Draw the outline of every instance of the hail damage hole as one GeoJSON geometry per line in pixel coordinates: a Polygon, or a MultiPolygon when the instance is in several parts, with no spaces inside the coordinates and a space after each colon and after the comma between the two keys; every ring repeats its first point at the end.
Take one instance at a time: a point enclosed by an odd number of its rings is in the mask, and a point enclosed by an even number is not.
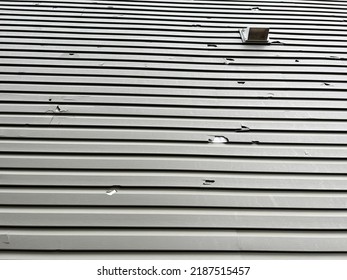
{"type": "Polygon", "coordinates": [[[246,126],[242,125],[241,124],[241,128],[234,131],[239,132],[246,132],[250,131],[250,128],[246,126]]]}
{"type": "MultiPolygon", "coordinates": [[[[51,112],[52,113],[63,113],[68,111],[69,110],[65,110],[61,109],[61,108],[58,104],[55,109],[56,110],[48,110],[47,113],[51,112]]],[[[51,120],[52,121],[54,117],[54,114],[51,120]]],[[[51,101],[51,99],[48,100],[51,101]]]]}
{"type": "Polygon", "coordinates": [[[251,7],[251,10],[254,11],[260,11],[260,7],[251,7]]]}
{"type": "Polygon", "coordinates": [[[330,83],[326,82],[323,83],[325,84],[323,85],[330,86],[330,83]]]}
{"type": "Polygon", "coordinates": [[[229,141],[227,137],[221,136],[219,136],[215,135],[217,136],[213,136],[207,140],[209,141],[207,142],[214,143],[228,143],[229,141]]]}
{"type": "Polygon", "coordinates": [[[106,194],[110,196],[111,196],[118,192],[119,190],[119,186],[115,186],[111,188],[107,190],[106,189],[106,194]]]}
{"type": "Polygon", "coordinates": [[[208,47],[217,47],[217,45],[215,44],[207,44],[208,47]]]}
{"type": "Polygon", "coordinates": [[[216,182],[214,181],[216,180],[207,179],[206,178],[203,182],[203,185],[211,185],[216,182]]]}
{"type": "Polygon", "coordinates": [[[236,83],[241,84],[245,84],[245,81],[239,81],[236,83]]]}
{"type": "Polygon", "coordinates": [[[298,58],[297,60],[296,58],[295,62],[299,62],[298,58]]]}
{"type": "Polygon", "coordinates": [[[230,58],[225,58],[225,59],[224,63],[228,65],[229,64],[230,64],[235,61],[234,59],[230,58]]]}

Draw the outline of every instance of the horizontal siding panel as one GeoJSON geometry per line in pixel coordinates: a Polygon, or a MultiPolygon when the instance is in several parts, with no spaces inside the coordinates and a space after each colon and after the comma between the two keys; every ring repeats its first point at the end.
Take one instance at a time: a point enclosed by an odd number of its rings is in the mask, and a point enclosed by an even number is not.
{"type": "Polygon", "coordinates": [[[338,175],[318,174],[278,174],[274,173],[266,174],[255,173],[217,172],[207,172],[153,171],[93,171],[89,170],[81,171],[68,170],[64,171],[40,170],[21,170],[9,169],[0,172],[0,185],[5,186],[73,186],[96,187],[110,188],[115,186],[136,187],[182,187],[197,188],[256,189],[309,190],[347,190],[347,180],[346,176],[342,174],[338,175]]]}
{"type": "MultiPolygon", "coordinates": [[[[179,41],[187,40],[192,42],[200,40],[216,42],[240,42],[240,37],[237,28],[232,27],[226,28],[206,28],[203,26],[192,26],[200,28],[188,28],[184,29],[177,27],[171,27],[153,26],[151,25],[139,27],[132,25],[118,25],[113,28],[110,26],[104,26],[107,28],[100,28],[103,26],[93,25],[86,25],[80,26],[75,23],[73,27],[66,24],[49,24],[49,22],[34,21],[30,21],[30,26],[24,26],[17,21],[5,20],[0,20],[0,30],[6,34],[16,34],[27,35],[27,32],[32,32],[47,34],[54,34],[54,38],[62,34],[75,34],[85,39],[87,34],[89,38],[101,38],[108,39],[106,38],[116,39],[120,36],[139,37],[139,28],[141,31],[141,35],[145,38],[156,38],[157,40],[161,38],[174,38],[179,41]]],[[[277,28],[270,31],[272,40],[279,39],[299,40],[303,40],[310,44],[319,41],[326,44],[329,39],[329,43],[344,42],[347,40],[340,32],[320,32],[313,29],[311,34],[304,30],[286,29],[281,29],[277,28]]]]}
{"type": "Polygon", "coordinates": [[[110,251],[114,250],[145,251],[149,250],[170,251],[259,251],[326,252],[345,252],[347,249],[347,234],[344,232],[313,232],[253,231],[249,231],[223,230],[219,231],[205,230],[177,230],[173,231],[161,230],[113,230],[109,229],[95,230],[49,229],[11,229],[1,228],[0,235],[5,242],[0,243],[0,249],[5,250],[13,250],[17,249],[24,250],[81,250],[85,251],[96,250],[103,250],[110,251]],[[88,249],[85,247],[88,243],[88,249]]]}
{"type": "MultiPolygon", "coordinates": [[[[190,19],[188,17],[180,18],[175,18],[169,17],[162,19],[153,16],[139,16],[123,15],[118,17],[112,16],[107,18],[97,17],[75,16],[54,17],[54,11],[52,15],[39,15],[39,13],[33,14],[26,12],[25,14],[15,15],[13,13],[2,11],[1,13],[1,19],[15,19],[19,21],[28,21],[26,20],[74,23],[101,24],[106,24],[115,25],[120,24],[153,25],[185,27],[196,29],[197,26],[192,26],[198,24],[205,26],[203,27],[224,28],[242,28],[250,22],[248,18],[243,21],[230,22],[230,18],[225,21],[218,21],[206,18],[190,19]]],[[[287,22],[275,20],[271,23],[271,27],[274,28],[296,30],[307,30],[308,27],[317,28],[317,21],[311,24],[307,24],[307,21],[301,22],[295,22],[288,20],[287,22]]],[[[347,29],[345,26],[341,26],[342,21],[339,21],[338,24],[332,25],[334,24],[320,24],[317,30],[329,33],[331,31],[336,33],[347,29]]],[[[258,22],[252,21],[261,26],[269,26],[268,21],[258,22]]]]}
{"type": "Polygon", "coordinates": [[[183,69],[176,69],[173,71],[162,69],[147,69],[144,75],[143,70],[131,69],[102,69],[102,67],[86,69],[87,68],[68,68],[54,67],[6,66],[2,66],[1,69],[2,73],[29,75],[49,75],[53,76],[57,75],[60,80],[60,76],[68,77],[72,76],[79,80],[80,77],[88,76],[96,83],[100,80],[102,82],[109,77],[135,77],[140,79],[145,78],[154,79],[152,78],[163,79],[176,79],[180,81],[190,79],[191,83],[195,83],[196,82],[191,80],[198,80],[203,79],[213,84],[216,80],[223,83],[237,79],[242,81],[263,80],[278,81],[295,80],[299,82],[304,81],[316,81],[321,83],[326,81],[333,82],[345,82],[345,77],[347,74],[344,70],[336,72],[324,73],[320,72],[316,73],[310,73],[310,69],[307,69],[307,72],[298,74],[294,71],[284,71],[284,73],[273,73],[277,71],[269,69],[269,72],[263,73],[265,70],[250,70],[228,71],[224,72],[186,71],[183,69]]]}
{"type": "Polygon", "coordinates": [[[207,61],[225,64],[225,59],[231,57],[248,57],[253,58],[258,57],[275,59],[273,57],[291,59],[295,62],[295,59],[313,59],[346,60],[346,53],[341,53],[334,49],[330,48],[326,51],[319,52],[311,48],[306,50],[299,47],[300,46],[287,50],[279,48],[270,51],[264,50],[261,51],[254,49],[217,50],[207,46],[207,44],[203,44],[203,49],[176,49],[168,47],[164,48],[134,48],[134,42],[128,43],[128,46],[111,47],[105,46],[101,47],[96,45],[83,46],[71,44],[63,45],[52,43],[46,44],[42,44],[42,39],[38,39],[35,43],[28,43],[23,39],[18,39],[10,41],[6,37],[0,40],[5,42],[0,45],[0,50],[5,51],[16,51],[33,52],[40,51],[44,53],[49,52],[59,52],[61,58],[71,58],[70,53],[73,53],[74,57],[78,58],[81,53],[81,58],[85,57],[85,52],[89,58],[90,54],[98,54],[97,58],[109,58],[113,59],[125,57],[127,55],[137,57],[158,56],[162,59],[168,56],[173,56],[179,60],[200,61],[207,61]],[[23,43],[16,44],[12,41],[18,41],[23,40],[23,43]]]}
{"type": "Polygon", "coordinates": [[[55,187],[38,187],[34,186],[18,187],[15,186],[11,187],[2,186],[0,189],[0,205],[54,206],[94,206],[98,209],[96,206],[142,206],[177,207],[178,210],[182,207],[204,207],[207,211],[210,207],[215,208],[232,208],[259,209],[263,208],[270,209],[282,209],[347,209],[347,193],[340,191],[312,191],[256,190],[234,190],[230,189],[226,190],[209,188],[200,189],[148,188],[126,188],[121,187],[109,188],[74,188],[67,186],[59,188],[55,187]],[[106,194],[113,190],[117,190],[111,195],[106,194]]]}
{"type": "Polygon", "coordinates": [[[293,109],[289,110],[275,108],[264,111],[260,109],[218,109],[218,111],[214,108],[203,109],[197,108],[181,108],[159,107],[121,106],[76,106],[56,103],[44,105],[14,104],[0,104],[0,109],[2,113],[9,113],[54,114],[69,115],[73,114],[78,115],[96,115],[96,117],[101,115],[108,116],[118,116],[167,117],[171,117],[190,118],[194,119],[199,118],[219,118],[223,123],[223,119],[236,119],[241,118],[246,119],[269,119],[284,120],[288,119],[303,120],[347,120],[347,113],[341,110],[297,110],[293,109]]]}
{"type": "MultiPolygon", "coordinates": [[[[218,50],[230,48],[234,45],[240,44],[240,37],[237,30],[230,31],[224,35],[219,35],[219,37],[211,37],[206,34],[204,38],[201,34],[199,37],[195,36],[178,34],[171,34],[166,31],[161,33],[157,32],[143,33],[140,37],[134,30],[133,32],[109,34],[100,34],[87,33],[88,37],[86,38],[86,34],[75,32],[57,32],[45,31],[35,32],[24,30],[19,30],[15,32],[11,31],[5,30],[0,31],[1,36],[5,38],[18,38],[20,41],[23,38],[33,38],[62,39],[65,45],[68,42],[64,39],[76,40],[81,39],[88,39],[92,43],[96,43],[91,40],[97,40],[100,44],[109,46],[114,45],[113,42],[118,42],[117,46],[122,44],[122,42],[141,42],[141,45],[148,46],[147,42],[149,41],[153,43],[162,43],[164,47],[168,43],[177,43],[178,49],[180,44],[187,48],[202,47],[204,46],[201,44],[217,44],[218,50]]],[[[283,36],[280,34],[277,35],[273,34],[269,46],[277,44],[278,40],[280,40],[280,45],[293,46],[316,46],[337,48],[343,46],[345,40],[339,39],[339,37],[307,37],[307,35],[299,36],[283,36]]],[[[75,41],[71,41],[71,45],[75,43],[75,41]]]]}
{"type": "Polygon", "coordinates": [[[212,88],[208,89],[204,88],[199,89],[195,88],[186,88],[158,87],[152,86],[135,88],[130,86],[110,86],[80,85],[69,84],[71,85],[37,84],[5,83],[0,85],[0,92],[10,93],[15,92],[28,93],[37,92],[38,94],[45,93],[50,93],[52,94],[63,93],[65,100],[69,100],[72,94],[83,94],[85,99],[92,95],[100,96],[106,94],[113,97],[118,95],[135,96],[141,95],[146,96],[174,97],[181,96],[185,98],[207,97],[215,99],[222,98],[257,98],[268,99],[275,98],[307,99],[314,100],[318,99],[331,100],[343,100],[347,99],[346,91],[325,87],[329,89],[314,90],[314,94],[310,89],[259,89],[248,88],[218,89],[212,88]]]}
{"type": "MultiPolygon", "coordinates": [[[[265,62],[265,59],[257,59],[255,60],[243,58],[228,58],[211,61],[187,60],[180,63],[163,63],[159,57],[154,58],[150,56],[147,60],[137,61],[126,61],[122,60],[122,55],[113,61],[108,59],[102,60],[97,60],[85,58],[77,59],[73,57],[77,54],[61,54],[54,59],[44,59],[44,57],[33,59],[29,57],[35,54],[27,53],[21,59],[11,58],[1,58],[1,64],[5,70],[10,70],[16,67],[21,67],[21,71],[28,69],[40,69],[43,67],[57,71],[58,69],[72,71],[69,69],[85,70],[83,69],[98,71],[121,70],[148,70],[149,75],[153,71],[174,71],[180,73],[179,71],[189,74],[187,71],[199,73],[207,73],[213,76],[220,73],[223,75],[230,73],[274,73],[280,71],[283,73],[291,73],[322,74],[318,77],[325,77],[324,74],[335,74],[344,75],[346,71],[347,62],[336,60],[337,64],[328,61],[296,60],[286,60],[282,59],[265,62]],[[326,72],[322,72],[321,67],[326,67],[326,72]],[[69,59],[66,55],[72,56],[73,59],[69,59]],[[305,70],[301,68],[304,64],[305,70]]],[[[11,56],[3,52],[0,55],[11,56]]],[[[21,57],[20,53],[15,55],[21,57]]],[[[170,60],[175,60],[172,56],[170,60]]]]}
{"type": "Polygon", "coordinates": [[[199,255],[194,252],[126,252],[122,251],[118,252],[112,251],[105,252],[87,251],[80,252],[72,251],[40,251],[27,251],[21,250],[11,251],[5,250],[7,251],[0,251],[0,258],[8,260],[43,260],[41,259],[50,260],[121,260],[151,260],[155,259],[168,260],[209,260],[213,259],[224,260],[272,260],[275,258],[279,260],[305,260],[309,259],[316,260],[338,260],[347,259],[347,254],[341,252],[339,253],[315,253],[311,252],[305,253],[302,252],[298,253],[289,252],[285,253],[281,252],[263,252],[259,253],[239,252],[199,252],[199,255]]]}
{"type": "Polygon", "coordinates": [[[60,169],[67,170],[71,169],[100,170],[167,170],[194,171],[234,172],[251,172],[255,173],[259,172],[282,173],[337,174],[347,174],[347,161],[340,161],[324,159],[320,160],[310,160],[306,158],[302,160],[294,159],[246,159],[230,158],[224,159],[202,156],[198,158],[190,156],[133,156],[109,156],[65,155],[61,156],[57,155],[0,155],[0,167],[5,168],[46,169],[60,169]]]}
{"type": "Polygon", "coordinates": [[[57,139],[85,139],[114,140],[129,140],[164,141],[208,142],[212,136],[224,136],[232,143],[251,143],[255,144],[262,143],[302,144],[334,144],[345,145],[347,140],[347,135],[335,133],[294,133],[259,133],[252,132],[243,133],[223,131],[197,131],[191,132],[182,130],[182,131],[163,129],[158,130],[150,129],[108,129],[96,128],[92,129],[88,128],[50,127],[30,127],[22,126],[18,127],[0,126],[0,136],[4,138],[34,138],[57,139]]]}
{"type": "Polygon", "coordinates": [[[81,86],[87,85],[96,86],[112,86],[153,87],[195,88],[214,89],[243,89],[247,88],[252,89],[266,89],[270,90],[277,89],[284,89],[307,90],[330,88],[338,90],[347,90],[347,83],[338,81],[328,82],[323,79],[320,81],[300,81],[293,83],[296,79],[283,79],[273,80],[270,78],[266,80],[256,80],[240,78],[232,80],[211,80],[185,79],[143,77],[97,77],[93,76],[89,77],[79,76],[74,77],[69,75],[65,76],[41,75],[13,75],[0,75],[0,83],[26,83],[31,84],[35,83],[42,84],[47,84],[81,86]]]}
{"type": "MultiPolygon", "coordinates": [[[[33,45],[56,45],[62,48],[68,46],[69,48],[74,47],[81,51],[93,49],[96,50],[119,52],[126,51],[136,53],[161,53],[166,55],[170,54],[199,55],[230,56],[230,52],[237,51],[250,52],[252,51],[259,52],[259,48],[252,46],[251,44],[240,47],[240,40],[235,40],[235,44],[211,44],[210,42],[202,43],[183,43],[169,41],[167,42],[159,42],[148,40],[129,40],[120,41],[114,40],[95,40],[64,39],[46,38],[43,36],[33,37],[28,37],[15,35],[13,36],[2,36],[0,39],[1,44],[10,44],[14,42],[19,45],[19,47],[24,48],[23,44],[33,45]],[[142,47],[133,47],[138,45],[142,47]],[[135,41],[137,44],[133,45],[135,41]]],[[[347,52],[342,43],[339,45],[331,47],[330,45],[320,46],[320,44],[314,45],[309,45],[304,42],[301,44],[298,43],[285,45],[285,41],[282,43],[275,43],[264,46],[259,54],[262,55],[262,52],[303,52],[303,51],[315,53],[344,54],[346,56],[347,52]]]]}
{"type": "Polygon", "coordinates": [[[232,157],[275,158],[306,158],[306,160],[317,158],[322,158],[343,159],[347,158],[347,147],[343,146],[323,146],[291,145],[271,145],[228,144],[224,144],[184,143],[173,143],[157,142],[153,143],[147,142],[133,142],[129,141],[119,142],[116,141],[110,142],[101,141],[77,140],[72,141],[60,140],[10,140],[0,139],[0,145],[2,152],[25,153],[37,153],[41,154],[46,153],[78,154],[113,155],[121,154],[136,155],[140,154],[149,155],[179,155],[232,157]]]}
{"type": "Polygon", "coordinates": [[[43,209],[40,207],[0,207],[0,221],[3,226],[10,226],[17,227],[30,226],[34,224],[39,227],[113,227],[121,228],[126,227],[151,228],[202,228],[225,229],[231,228],[288,229],[294,229],[347,230],[347,211],[293,210],[250,210],[194,209],[141,208],[120,208],[108,207],[90,208],[48,207],[43,209]]]}
{"type": "MultiPolygon", "coordinates": [[[[178,135],[183,130],[191,130],[193,134],[195,130],[212,131],[217,131],[213,135],[220,135],[221,130],[227,132],[234,131],[238,133],[248,133],[252,130],[256,132],[267,131],[281,131],[285,132],[289,131],[318,132],[322,132],[329,133],[334,132],[338,133],[347,131],[346,122],[340,121],[313,121],[315,122],[297,120],[293,121],[284,121],[246,120],[224,120],[204,119],[176,118],[178,119],[159,117],[155,118],[147,117],[110,117],[66,116],[54,114],[52,115],[20,115],[2,114],[0,117],[1,124],[16,125],[40,125],[63,126],[97,127],[105,127],[126,128],[131,127],[138,128],[159,128],[164,129],[168,128],[176,130],[178,135]]],[[[208,132],[205,134],[210,135],[212,134],[208,132]]],[[[222,135],[226,134],[222,132],[222,135]]]]}
{"type": "MultiPolygon", "coordinates": [[[[299,115],[304,115],[306,111],[313,114],[318,111],[322,114],[326,111],[333,115],[338,114],[344,115],[344,111],[347,107],[347,102],[342,100],[338,101],[334,100],[303,100],[285,97],[277,98],[274,93],[262,96],[264,98],[253,96],[236,97],[234,96],[221,96],[217,98],[214,96],[205,97],[195,96],[187,97],[165,96],[118,95],[114,95],[92,94],[84,95],[57,93],[27,93],[23,91],[22,93],[9,92],[1,92],[0,100],[4,103],[0,104],[2,112],[13,112],[20,108],[22,112],[31,112],[35,109],[38,112],[46,112],[49,110],[57,110],[56,106],[64,104],[64,108],[68,108],[68,112],[81,113],[85,109],[87,113],[98,112],[101,107],[103,112],[109,114],[113,112],[131,112],[135,114],[139,112],[145,112],[150,109],[153,112],[157,112],[168,115],[172,114],[176,111],[182,113],[190,111],[189,115],[193,116],[197,113],[208,112],[213,109],[214,114],[217,115],[228,112],[228,115],[244,112],[250,113],[259,110],[264,114],[267,112],[285,112],[288,114],[295,112],[299,115]]],[[[163,95],[167,92],[163,91],[163,95]]]]}

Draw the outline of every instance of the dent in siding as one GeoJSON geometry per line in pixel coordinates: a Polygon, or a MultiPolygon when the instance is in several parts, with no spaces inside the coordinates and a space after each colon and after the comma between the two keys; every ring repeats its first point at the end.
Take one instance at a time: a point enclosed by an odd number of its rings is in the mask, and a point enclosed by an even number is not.
{"type": "Polygon", "coordinates": [[[1,234],[0,237],[0,243],[5,244],[10,244],[10,239],[9,235],[5,234],[1,234]]]}

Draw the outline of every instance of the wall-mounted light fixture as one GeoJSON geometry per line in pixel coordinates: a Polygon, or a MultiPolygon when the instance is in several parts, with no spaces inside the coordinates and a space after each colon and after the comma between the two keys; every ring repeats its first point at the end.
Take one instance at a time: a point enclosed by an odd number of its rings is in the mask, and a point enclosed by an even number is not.
{"type": "Polygon", "coordinates": [[[241,29],[239,30],[241,37],[243,43],[258,44],[265,44],[269,43],[268,38],[269,40],[269,28],[261,27],[246,27],[248,28],[241,29]]]}

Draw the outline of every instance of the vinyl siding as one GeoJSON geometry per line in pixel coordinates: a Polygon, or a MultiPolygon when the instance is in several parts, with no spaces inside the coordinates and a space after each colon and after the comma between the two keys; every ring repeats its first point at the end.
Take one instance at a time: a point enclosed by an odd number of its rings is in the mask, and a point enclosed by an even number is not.
{"type": "Polygon", "coordinates": [[[347,49],[347,1],[277,1],[137,0],[131,1],[42,0],[38,1],[0,1],[0,258],[171,258],[193,257],[196,252],[204,253],[201,258],[345,258],[347,254],[347,49]],[[270,45],[246,45],[241,43],[238,29],[253,25],[270,27],[270,45]],[[212,143],[213,137],[222,137],[227,143],[212,143]]]}

